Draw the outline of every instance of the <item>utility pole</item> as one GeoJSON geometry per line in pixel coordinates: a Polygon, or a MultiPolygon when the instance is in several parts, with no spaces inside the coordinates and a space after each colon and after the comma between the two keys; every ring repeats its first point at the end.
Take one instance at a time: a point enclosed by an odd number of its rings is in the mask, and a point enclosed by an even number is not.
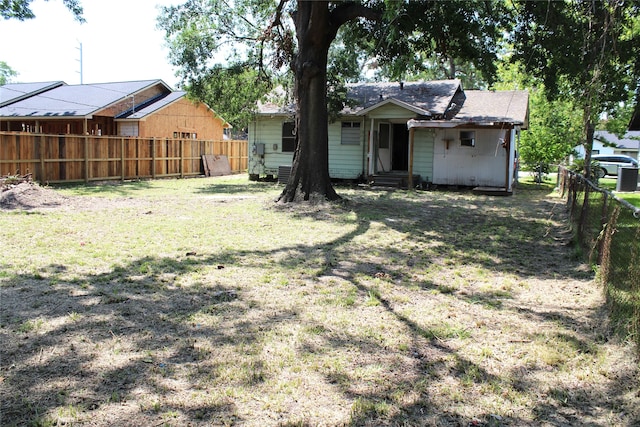
{"type": "Polygon", "coordinates": [[[79,67],[80,80],[80,84],[83,84],[83,47],[82,42],[79,42],[79,47],[76,48],[79,50],[79,61],[80,69],[79,67]]]}

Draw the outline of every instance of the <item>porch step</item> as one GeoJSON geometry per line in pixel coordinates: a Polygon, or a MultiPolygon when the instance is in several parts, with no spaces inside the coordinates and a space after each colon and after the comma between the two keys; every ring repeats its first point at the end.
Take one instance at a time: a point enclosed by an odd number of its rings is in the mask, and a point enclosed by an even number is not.
{"type": "MultiPolygon", "coordinates": [[[[377,174],[369,176],[369,184],[372,186],[386,187],[399,188],[407,188],[408,184],[408,174],[387,173],[389,174],[377,174]]],[[[418,184],[420,180],[420,175],[413,175],[413,184],[414,186],[418,184]]]]}

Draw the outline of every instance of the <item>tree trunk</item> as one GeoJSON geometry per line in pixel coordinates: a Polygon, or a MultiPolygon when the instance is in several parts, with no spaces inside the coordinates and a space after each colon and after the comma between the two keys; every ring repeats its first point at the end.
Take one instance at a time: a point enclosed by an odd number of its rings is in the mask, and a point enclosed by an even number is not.
{"type": "Polygon", "coordinates": [[[328,158],[328,118],[326,89],[327,85],[327,62],[329,47],[335,36],[331,21],[328,1],[298,1],[298,11],[294,14],[298,44],[298,53],[294,63],[295,79],[296,120],[296,142],[291,173],[287,184],[279,198],[280,203],[314,199],[333,200],[341,199],[330,182],[328,158]]]}

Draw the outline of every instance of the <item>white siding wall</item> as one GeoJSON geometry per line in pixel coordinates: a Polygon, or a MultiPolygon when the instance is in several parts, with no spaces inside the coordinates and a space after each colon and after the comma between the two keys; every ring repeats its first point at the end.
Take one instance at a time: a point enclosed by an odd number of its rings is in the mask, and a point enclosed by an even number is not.
{"type": "Polygon", "coordinates": [[[502,138],[506,138],[506,134],[510,130],[490,129],[442,129],[437,131],[435,139],[433,166],[433,183],[447,185],[504,187],[506,181],[508,153],[500,144],[502,138]],[[460,131],[475,131],[475,147],[460,146],[460,131]],[[449,147],[446,149],[446,140],[449,140],[449,147]]]}

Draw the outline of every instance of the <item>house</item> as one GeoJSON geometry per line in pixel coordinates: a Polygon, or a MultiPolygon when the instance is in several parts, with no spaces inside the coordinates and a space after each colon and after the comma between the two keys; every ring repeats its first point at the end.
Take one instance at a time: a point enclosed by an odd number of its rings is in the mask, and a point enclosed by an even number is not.
{"type": "MultiPolygon", "coordinates": [[[[332,179],[365,179],[370,182],[382,182],[390,176],[400,176],[405,187],[424,184],[495,188],[508,193],[512,192],[515,172],[517,138],[520,131],[528,126],[528,93],[524,91],[495,91],[463,90],[459,80],[395,83],[362,83],[348,85],[349,106],[343,109],[337,121],[329,124],[329,174],[332,179]]],[[[259,105],[255,119],[249,129],[249,178],[274,177],[285,173],[291,165],[295,142],[292,106],[268,102],[259,105]]]]}
{"type": "MultiPolygon", "coordinates": [[[[640,131],[628,131],[621,139],[612,133],[605,131],[595,131],[592,150],[592,154],[619,155],[626,155],[638,159],[640,158],[640,131]]],[[[577,158],[584,158],[585,153],[583,145],[576,146],[577,158]]]]}
{"type": "Polygon", "coordinates": [[[226,129],[232,127],[205,104],[188,100],[184,91],[174,91],[161,80],[136,81],[74,85],[68,85],[62,81],[37,83],[19,83],[0,86],[0,131],[79,135],[85,134],[149,137],[184,138],[207,140],[222,140],[226,129]]]}

